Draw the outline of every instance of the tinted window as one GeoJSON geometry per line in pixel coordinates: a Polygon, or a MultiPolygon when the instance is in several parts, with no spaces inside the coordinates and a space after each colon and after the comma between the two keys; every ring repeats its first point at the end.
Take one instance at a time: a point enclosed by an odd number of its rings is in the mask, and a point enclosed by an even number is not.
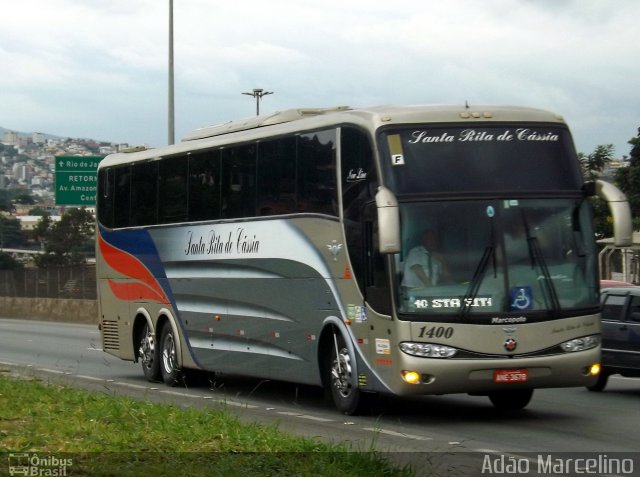
{"type": "Polygon", "coordinates": [[[610,320],[622,320],[624,307],[626,300],[626,296],[614,295],[609,295],[605,297],[603,305],[602,315],[603,319],[610,320]]]}
{"type": "Polygon", "coordinates": [[[222,218],[230,218],[251,217],[256,215],[256,145],[249,145],[222,150],[222,218]]]}
{"type": "MultiPolygon", "coordinates": [[[[143,226],[156,224],[252,217],[294,213],[319,213],[337,215],[337,204],[335,130],[292,136],[265,141],[173,157],[105,170],[100,175],[102,193],[108,194],[99,198],[99,211],[102,223],[115,227],[143,226]]],[[[351,132],[345,142],[351,167],[371,169],[371,149],[366,139],[351,132]]],[[[356,182],[361,181],[363,171],[356,175],[356,182]]],[[[371,185],[374,177],[373,173],[367,173],[371,185]]],[[[363,186],[358,183],[351,193],[363,186]]]]}
{"type": "Polygon", "coordinates": [[[220,218],[221,177],[220,170],[220,151],[206,151],[208,152],[193,155],[189,159],[189,220],[197,221],[200,220],[215,220],[220,218]]]}
{"type": "Polygon", "coordinates": [[[456,128],[444,128],[421,125],[413,127],[386,131],[380,138],[380,147],[385,154],[383,165],[391,179],[390,187],[398,193],[446,192],[457,191],[523,191],[578,190],[582,184],[582,178],[571,139],[567,130],[556,126],[512,126],[492,127],[475,125],[456,128]]]}
{"type": "Polygon", "coordinates": [[[129,166],[115,168],[115,184],[114,207],[114,227],[128,227],[130,223],[129,217],[131,200],[130,193],[130,189],[131,175],[130,168],[129,166]]]}
{"type": "Polygon", "coordinates": [[[158,222],[163,223],[180,222],[186,220],[187,216],[187,176],[188,162],[186,157],[183,156],[166,159],[159,162],[159,189],[158,200],[159,198],[158,222]]]}
{"type": "Polygon", "coordinates": [[[132,165],[132,179],[133,187],[131,187],[131,225],[149,225],[157,223],[157,182],[158,166],[157,162],[140,163],[132,165]]]}
{"type": "Polygon", "coordinates": [[[297,188],[298,192],[298,208],[300,212],[321,213],[325,214],[338,215],[337,206],[336,172],[335,149],[335,130],[331,130],[298,136],[297,164],[298,172],[297,188]]]}
{"type": "Polygon", "coordinates": [[[632,296],[631,299],[628,313],[629,321],[636,322],[640,322],[640,296],[632,296]]]}
{"type": "Polygon", "coordinates": [[[101,169],[98,174],[99,190],[97,201],[99,220],[101,223],[107,227],[112,227],[114,219],[114,191],[115,187],[114,176],[114,169],[111,168],[107,169],[101,169]]]}
{"type": "Polygon", "coordinates": [[[364,210],[365,205],[373,201],[377,186],[376,173],[371,145],[367,135],[362,131],[352,128],[341,128],[341,173],[343,208],[345,230],[349,255],[354,273],[364,294],[365,289],[363,280],[365,279],[364,266],[366,259],[365,250],[376,250],[372,243],[365,247],[365,240],[373,240],[373,229],[367,231],[363,230],[364,210]]]}
{"type": "Polygon", "coordinates": [[[292,213],[296,211],[296,151],[295,138],[291,137],[258,143],[258,214],[263,216],[292,213]]]}

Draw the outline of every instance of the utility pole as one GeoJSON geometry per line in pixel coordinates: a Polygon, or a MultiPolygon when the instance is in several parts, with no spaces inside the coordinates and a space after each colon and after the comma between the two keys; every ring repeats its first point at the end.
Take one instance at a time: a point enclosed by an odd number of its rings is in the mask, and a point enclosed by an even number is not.
{"type": "Polygon", "coordinates": [[[175,143],[175,124],[174,101],[174,63],[173,40],[173,0],[169,0],[169,42],[168,49],[169,53],[168,66],[169,71],[168,72],[168,144],[171,145],[175,143]]]}
{"type": "Polygon", "coordinates": [[[260,101],[262,97],[267,95],[274,94],[273,92],[265,91],[263,89],[259,88],[254,88],[252,92],[244,92],[241,94],[246,95],[253,96],[256,100],[256,115],[259,116],[260,112],[260,101]]]}

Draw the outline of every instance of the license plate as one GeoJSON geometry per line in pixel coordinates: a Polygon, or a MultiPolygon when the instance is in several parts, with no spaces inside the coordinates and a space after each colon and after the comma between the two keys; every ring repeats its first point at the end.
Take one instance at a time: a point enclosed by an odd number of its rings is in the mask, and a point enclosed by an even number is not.
{"type": "Polygon", "coordinates": [[[508,383],[527,382],[528,378],[528,369],[516,369],[514,370],[495,370],[493,375],[495,383],[508,383]]]}

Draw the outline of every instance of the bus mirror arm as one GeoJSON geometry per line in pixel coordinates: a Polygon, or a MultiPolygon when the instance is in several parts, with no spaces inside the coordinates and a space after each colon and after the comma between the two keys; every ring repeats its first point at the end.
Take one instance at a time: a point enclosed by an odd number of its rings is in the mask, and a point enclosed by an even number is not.
{"type": "Polygon", "coordinates": [[[400,223],[398,202],[394,194],[387,188],[383,186],[379,186],[375,197],[378,220],[378,240],[379,252],[382,254],[392,254],[400,252],[400,223]]]}
{"type": "Polygon", "coordinates": [[[596,195],[606,201],[613,218],[614,234],[614,245],[620,247],[632,246],[633,226],[631,212],[628,200],[624,193],[614,185],[605,181],[597,180],[596,181],[585,184],[585,191],[589,195],[596,195]]]}

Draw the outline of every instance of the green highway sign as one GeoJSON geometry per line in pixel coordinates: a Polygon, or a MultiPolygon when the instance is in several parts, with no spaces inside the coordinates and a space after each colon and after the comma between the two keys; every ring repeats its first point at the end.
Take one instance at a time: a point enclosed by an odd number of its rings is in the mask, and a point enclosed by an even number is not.
{"type": "Polygon", "coordinates": [[[102,157],[98,156],[57,156],[55,159],[55,200],[57,205],[96,206],[97,174],[97,167],[102,157]]]}

